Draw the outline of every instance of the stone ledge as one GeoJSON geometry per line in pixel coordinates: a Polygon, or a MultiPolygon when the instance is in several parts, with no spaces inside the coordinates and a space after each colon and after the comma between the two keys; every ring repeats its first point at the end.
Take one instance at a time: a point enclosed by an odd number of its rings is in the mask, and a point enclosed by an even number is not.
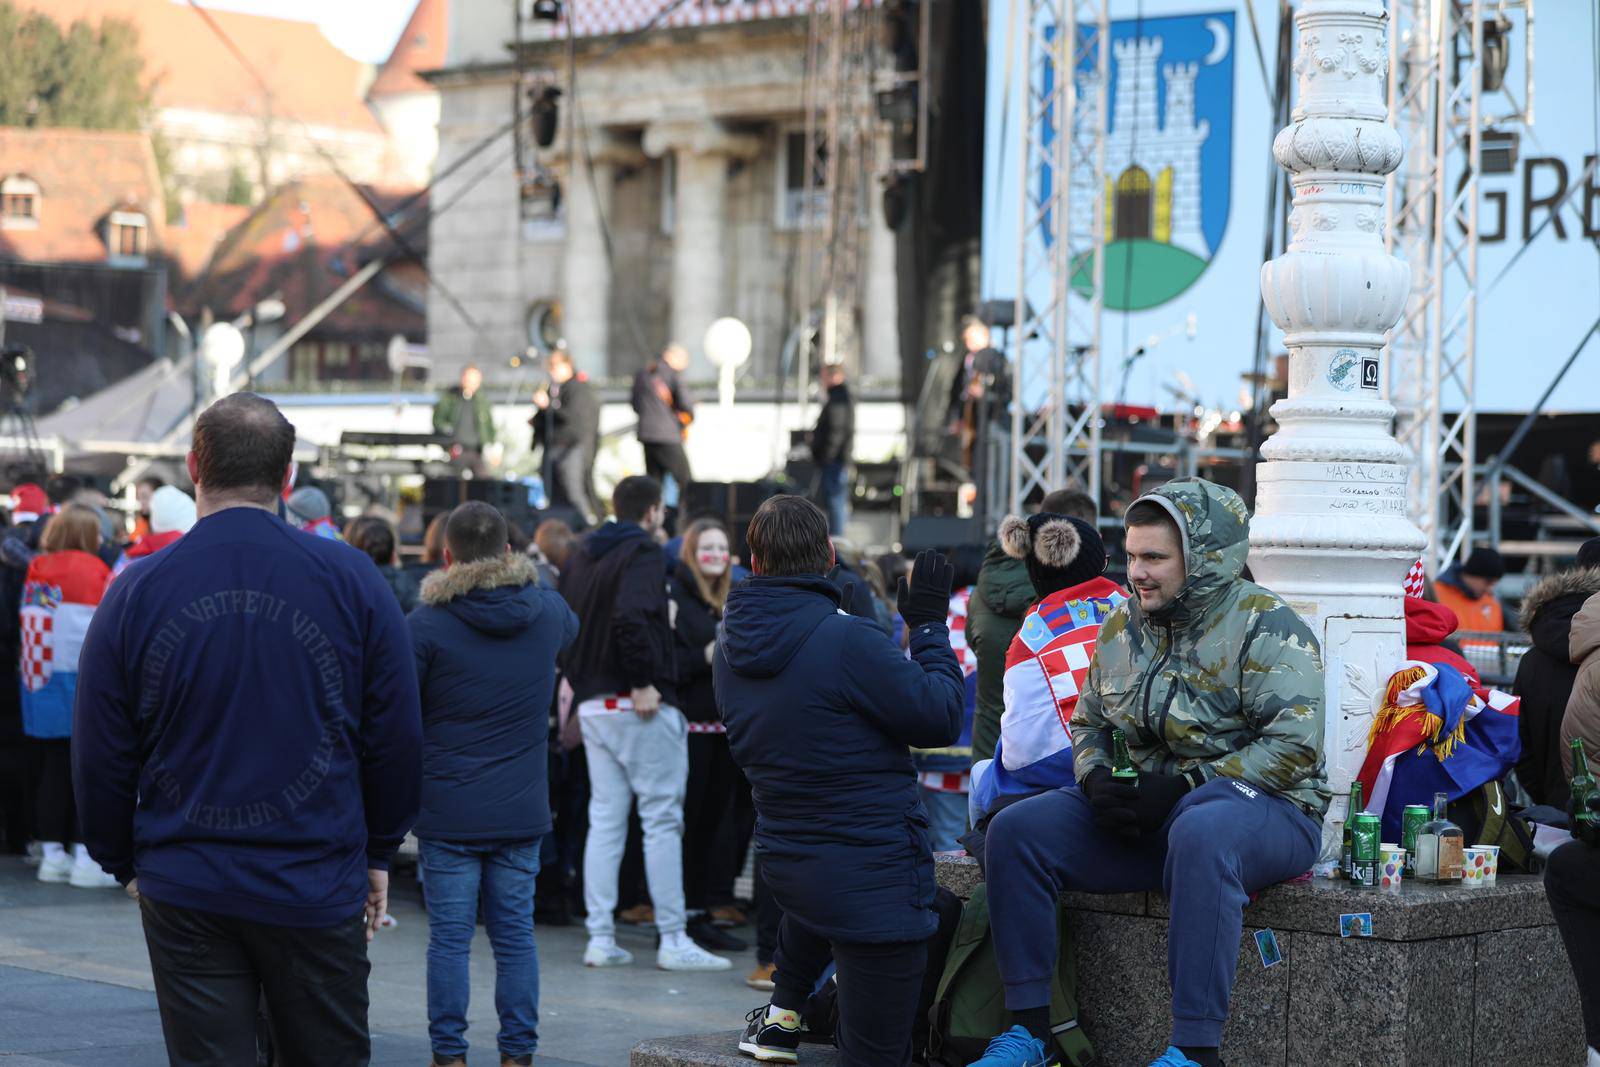
{"type": "MultiPolygon", "coordinates": [[[[1338,935],[1338,915],[1363,911],[1372,914],[1374,940],[1415,941],[1528,928],[1547,927],[1553,924],[1541,878],[1535,875],[1504,874],[1495,886],[1476,889],[1407,885],[1398,892],[1356,888],[1328,878],[1268,887],[1245,911],[1245,926],[1338,935]]],[[[1165,896],[1156,892],[1106,895],[1069,892],[1062,895],[1070,910],[1166,918],[1171,913],[1165,896]]],[[[976,861],[964,854],[940,853],[936,858],[937,882],[965,900],[983,879],[976,861]]]]}
{"type": "MultiPolygon", "coordinates": [[[[737,1051],[740,1031],[648,1039],[635,1046],[630,1055],[629,1067],[750,1067],[757,1061],[737,1051]]],[[[838,1052],[832,1045],[808,1044],[801,1045],[800,1062],[808,1067],[839,1067],[838,1052]]]]}

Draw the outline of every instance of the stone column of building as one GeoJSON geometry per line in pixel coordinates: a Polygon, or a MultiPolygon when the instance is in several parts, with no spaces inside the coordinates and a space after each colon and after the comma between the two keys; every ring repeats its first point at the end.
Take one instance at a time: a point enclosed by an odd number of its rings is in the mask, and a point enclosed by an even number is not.
{"type": "Polygon", "coordinates": [[[1292,174],[1291,240],[1286,253],[1262,267],[1262,290],[1267,310],[1284,333],[1289,355],[1289,395],[1271,408],[1280,428],[1263,446],[1249,560],[1256,579],[1280,594],[1304,616],[1321,642],[1326,671],[1326,760],[1335,801],[1324,829],[1323,857],[1337,851],[1349,783],[1363,760],[1375,700],[1405,649],[1401,596],[1403,578],[1425,544],[1407,515],[1408,456],[1389,431],[1395,411],[1382,394],[1384,333],[1397,321],[1409,289],[1406,265],[1385,253],[1381,233],[1385,175],[1398,167],[1403,149],[1398,134],[1387,121],[1384,87],[1388,53],[1383,0],[1305,0],[1296,12],[1298,105],[1274,144],[1274,158],[1292,174]]]}
{"type": "Polygon", "coordinates": [[[754,158],[761,146],[758,137],[737,132],[714,120],[660,121],[646,129],[643,139],[644,151],[655,158],[673,152],[676,168],[673,231],[671,319],[672,340],[683,345],[692,355],[691,378],[708,378],[715,373],[704,352],[705,329],[718,318],[736,313],[732,283],[726,268],[729,164],[734,160],[754,158]]]}
{"type": "Polygon", "coordinates": [[[593,182],[589,181],[588,162],[581,152],[576,160],[566,160],[564,189],[566,244],[563,260],[563,335],[578,367],[591,374],[605,377],[610,371],[610,311],[613,271],[606,249],[602,219],[611,220],[614,216],[613,192],[616,172],[620,166],[638,165],[645,158],[636,142],[599,128],[587,134],[588,156],[593,166],[593,182]]]}
{"type": "Polygon", "coordinates": [[[863,325],[862,373],[864,377],[898,380],[900,372],[896,233],[885,224],[878,197],[870,197],[863,213],[866,232],[863,325]]]}

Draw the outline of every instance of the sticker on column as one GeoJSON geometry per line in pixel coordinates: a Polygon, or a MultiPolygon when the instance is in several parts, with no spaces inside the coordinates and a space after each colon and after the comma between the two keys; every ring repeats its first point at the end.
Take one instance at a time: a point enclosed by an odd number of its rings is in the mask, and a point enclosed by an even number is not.
{"type": "Polygon", "coordinates": [[[1255,940],[1264,969],[1269,968],[1283,962],[1283,957],[1273,930],[1269,928],[1255,931],[1255,940]]]}
{"type": "Polygon", "coordinates": [[[1362,371],[1360,354],[1353,349],[1343,348],[1335,352],[1328,366],[1327,377],[1330,384],[1340,391],[1351,392],[1355,389],[1362,371]]]}
{"type": "Polygon", "coordinates": [[[1362,356],[1361,361],[1361,389],[1377,391],[1379,387],[1379,359],[1375,356],[1362,356]]]}

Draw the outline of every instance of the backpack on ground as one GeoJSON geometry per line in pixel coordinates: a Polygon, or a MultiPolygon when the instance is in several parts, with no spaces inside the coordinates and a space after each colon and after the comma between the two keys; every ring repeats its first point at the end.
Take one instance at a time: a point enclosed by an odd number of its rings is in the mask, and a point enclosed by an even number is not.
{"type": "MultiPolygon", "coordinates": [[[[1011,1026],[990,932],[986,885],[979,884],[963,908],[929,1014],[928,1063],[934,1067],[964,1067],[981,1056],[988,1042],[1011,1026]]],[[[1050,1017],[1057,1051],[1065,1064],[1086,1067],[1094,1062],[1094,1049],[1078,1023],[1075,957],[1068,937],[1066,912],[1057,906],[1057,964],[1051,990],[1050,1017]]]]}

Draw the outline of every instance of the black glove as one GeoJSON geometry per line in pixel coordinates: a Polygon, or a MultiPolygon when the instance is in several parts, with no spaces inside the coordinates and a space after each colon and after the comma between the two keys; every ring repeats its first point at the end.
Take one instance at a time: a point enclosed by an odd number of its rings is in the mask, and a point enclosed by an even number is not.
{"type": "Polygon", "coordinates": [[[1111,790],[1116,782],[1109,767],[1100,766],[1093,769],[1080,781],[1080,786],[1090,802],[1096,825],[1101,829],[1124,838],[1135,838],[1140,834],[1137,816],[1132,806],[1121,795],[1112,795],[1111,790]]]}
{"type": "MultiPolygon", "coordinates": [[[[1578,813],[1574,798],[1569,798],[1569,826],[1573,836],[1593,848],[1600,848],[1600,823],[1580,821],[1577,817],[1578,813]]],[[[1588,798],[1588,809],[1600,816],[1600,793],[1588,798]]]]}
{"type": "Polygon", "coordinates": [[[1112,779],[1098,791],[1108,809],[1119,807],[1129,810],[1139,832],[1152,832],[1160,828],[1174,807],[1191,788],[1189,779],[1180,775],[1168,775],[1140,771],[1136,782],[1112,779]]]}
{"type": "Polygon", "coordinates": [[[954,568],[941,553],[930,551],[918,553],[911,570],[909,588],[906,578],[900,578],[897,593],[897,605],[899,612],[909,629],[935,622],[942,624],[947,622],[954,575],[954,568]]]}

